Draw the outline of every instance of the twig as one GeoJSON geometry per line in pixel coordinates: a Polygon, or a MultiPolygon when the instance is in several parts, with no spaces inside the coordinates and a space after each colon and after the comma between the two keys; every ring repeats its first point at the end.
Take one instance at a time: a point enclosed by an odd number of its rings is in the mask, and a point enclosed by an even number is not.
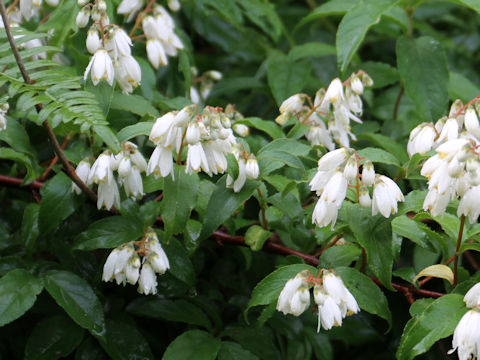
{"type": "Polygon", "coordinates": [[[28,184],[23,184],[24,180],[24,179],[12,177],[4,175],[0,175],[0,183],[17,186],[23,186],[25,187],[34,189],[38,189],[42,188],[43,184],[42,182],[38,181],[33,181],[32,183],[28,184]]]}
{"type": "Polygon", "coordinates": [[[261,201],[260,205],[261,207],[261,212],[263,225],[264,229],[269,230],[268,227],[266,217],[266,212],[263,195],[260,189],[261,188],[257,188],[257,192],[259,197],[261,201]]]}
{"type": "MultiPolygon", "coordinates": [[[[78,185],[80,189],[90,197],[92,201],[97,202],[97,196],[76,174],[75,170],[65,156],[56,137],[47,120],[44,120],[43,125],[53,145],[55,152],[65,167],[67,175],[78,185]]],[[[33,83],[29,77],[22,60],[12,34],[8,18],[5,7],[4,0],[0,0],[0,11],[9,43],[25,83],[29,84],[33,83]]],[[[42,110],[41,104],[37,104],[35,106],[38,113],[42,110]]]]}
{"type": "MultiPolygon", "coordinates": [[[[41,181],[45,181],[45,180],[52,169],[53,166],[57,163],[59,158],[58,157],[56,154],[50,163],[47,168],[42,175],[38,180],[41,181]]],[[[61,148],[63,151],[66,147],[70,139],[71,133],[70,131],[65,138],[61,146],[61,148]]]]}
{"type": "Polygon", "coordinates": [[[480,266],[477,263],[472,255],[469,251],[466,251],[462,253],[473,268],[476,271],[480,270],[480,266]]]}
{"type": "Polygon", "coordinates": [[[401,99],[404,93],[404,86],[402,85],[397,95],[393,111],[393,120],[396,121],[398,116],[399,107],[400,105],[401,99]]]}
{"type": "Polygon", "coordinates": [[[133,35],[139,26],[143,16],[143,14],[147,13],[155,2],[155,0],[149,0],[149,1],[144,10],[137,15],[135,23],[132,29],[129,34],[129,36],[131,39],[133,35]]]}
{"type": "Polygon", "coordinates": [[[459,231],[456,246],[454,257],[454,270],[453,268],[454,276],[454,280],[453,285],[456,286],[458,282],[458,252],[459,252],[462,240],[464,227],[466,218],[465,215],[462,215],[461,218],[459,231]]]}

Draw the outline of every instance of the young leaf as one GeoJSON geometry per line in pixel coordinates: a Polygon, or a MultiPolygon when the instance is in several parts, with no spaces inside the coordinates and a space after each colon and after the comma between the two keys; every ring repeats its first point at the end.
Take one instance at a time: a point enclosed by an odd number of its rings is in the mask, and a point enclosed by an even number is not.
{"type": "Polygon", "coordinates": [[[103,309],[101,303],[91,287],[86,281],[77,275],[67,271],[57,270],[46,273],[44,276],[45,288],[55,300],[77,324],[86,329],[96,336],[103,337],[105,334],[105,323],[103,309]]]}
{"type": "Polygon", "coordinates": [[[379,22],[381,16],[395,4],[396,0],[361,0],[356,5],[349,9],[347,13],[343,18],[338,28],[336,39],[338,62],[340,70],[343,74],[367,33],[371,26],[379,22]]]}
{"type": "Polygon", "coordinates": [[[445,113],[448,103],[448,91],[449,76],[446,57],[441,45],[437,41],[430,37],[425,36],[413,40],[406,37],[398,38],[396,48],[398,69],[404,83],[406,93],[415,105],[417,111],[423,120],[428,122],[435,121],[445,113]]]}
{"type": "Polygon", "coordinates": [[[22,269],[14,269],[3,276],[0,280],[0,326],[10,323],[20,317],[32,307],[36,300],[37,295],[43,290],[43,284],[42,280],[36,277],[27,271],[22,269]]]}
{"type": "MultiPolygon", "coordinates": [[[[461,318],[468,310],[465,306],[462,295],[456,294],[448,294],[427,304],[410,319],[404,329],[396,355],[398,360],[410,360],[419,355],[426,352],[436,341],[452,334],[454,330],[461,318]]],[[[412,307],[418,302],[417,300],[412,307]]]]}
{"type": "Polygon", "coordinates": [[[163,360],[182,360],[187,359],[208,360],[212,360],[216,359],[218,353],[222,342],[205,331],[197,330],[190,330],[177,337],[168,347],[162,359],[163,360]]]}
{"type": "Polygon", "coordinates": [[[454,276],[453,272],[449,266],[441,264],[437,264],[426,267],[422,270],[414,277],[413,282],[415,283],[420,277],[427,276],[446,279],[448,281],[449,281],[452,285],[454,280],[454,276]]]}

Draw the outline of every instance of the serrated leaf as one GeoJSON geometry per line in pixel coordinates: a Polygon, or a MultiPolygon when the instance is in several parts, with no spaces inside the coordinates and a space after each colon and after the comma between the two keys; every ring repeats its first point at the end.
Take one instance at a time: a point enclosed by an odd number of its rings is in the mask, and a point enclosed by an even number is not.
{"type": "Polygon", "coordinates": [[[391,275],[393,263],[392,230],[390,220],[380,215],[372,216],[370,209],[364,209],[358,204],[344,202],[339,214],[342,220],[347,222],[357,241],[365,250],[367,255],[367,265],[380,280],[384,286],[391,289],[391,275]]]}
{"type": "Polygon", "coordinates": [[[42,233],[47,233],[52,231],[57,227],[76,210],[79,204],[75,194],[72,190],[72,180],[62,172],[60,172],[45,183],[41,190],[42,199],[39,210],[38,218],[39,228],[42,233]]]}
{"type": "Polygon", "coordinates": [[[25,248],[30,252],[33,247],[35,242],[38,237],[39,233],[38,223],[39,205],[34,203],[31,203],[25,207],[23,216],[21,230],[21,234],[25,248]]]}
{"type": "Polygon", "coordinates": [[[142,223],[138,221],[138,219],[122,216],[114,216],[112,217],[104,218],[92,224],[76,238],[74,249],[85,250],[92,250],[102,248],[114,248],[131,241],[138,240],[143,234],[144,229],[142,223]]]}
{"type": "Polygon", "coordinates": [[[318,272],[317,268],[304,264],[295,264],[281,267],[270,274],[258,283],[255,287],[253,291],[244,316],[246,316],[250,308],[260,305],[268,305],[277,301],[280,293],[288,280],[296,276],[300,272],[304,270],[308,270],[315,276],[318,272]]]}
{"type": "Polygon", "coordinates": [[[187,284],[187,285],[192,286],[195,281],[195,271],[191,262],[185,249],[179,241],[174,238],[170,238],[168,243],[163,244],[163,248],[167,255],[170,263],[170,267],[169,272],[174,276],[187,284]]]}
{"type": "Polygon", "coordinates": [[[177,234],[183,231],[186,223],[190,216],[190,214],[196,203],[199,185],[199,178],[196,173],[190,174],[186,174],[184,167],[174,166],[175,176],[175,181],[169,176],[164,179],[164,186],[163,191],[164,197],[162,202],[163,206],[162,216],[164,223],[164,227],[167,240],[172,234],[177,234]]]}
{"type": "Polygon", "coordinates": [[[398,39],[396,48],[398,69],[404,83],[406,93],[415,105],[417,112],[423,120],[428,122],[434,121],[443,116],[446,110],[448,102],[448,93],[447,93],[449,78],[446,56],[439,42],[430,37],[425,36],[413,40],[406,37],[402,37],[398,39]]]}
{"type": "Polygon", "coordinates": [[[10,323],[20,317],[32,307],[36,300],[37,295],[40,294],[43,289],[43,284],[42,280],[23,269],[14,269],[3,276],[0,280],[0,326],[10,323]]]}
{"type": "Polygon", "coordinates": [[[67,356],[75,350],[81,342],[83,338],[83,329],[79,327],[67,317],[62,315],[58,315],[44,319],[37,324],[28,338],[25,349],[25,360],[48,360],[57,358],[60,353],[63,358],[67,356]]]}
{"type": "Polygon", "coordinates": [[[358,151],[358,155],[361,157],[365,157],[375,163],[380,163],[398,166],[399,168],[400,164],[396,157],[390,153],[386,151],[381,149],[368,147],[358,151]]]}
{"type": "Polygon", "coordinates": [[[452,270],[451,269],[451,268],[446,265],[440,264],[436,264],[427,267],[422,270],[414,277],[413,282],[415,283],[420,277],[427,276],[439,278],[442,278],[450,282],[450,284],[453,284],[454,279],[454,275],[452,270]]]}
{"type": "Polygon", "coordinates": [[[46,289],[54,299],[78,325],[88,330],[93,334],[99,337],[105,336],[105,323],[102,305],[90,285],[84,279],[73,273],[61,270],[49,272],[43,276],[46,289]]]}
{"type": "Polygon", "coordinates": [[[329,248],[322,252],[319,261],[319,267],[326,268],[330,268],[342,266],[349,266],[352,262],[357,260],[360,256],[362,251],[356,244],[346,244],[340,245],[333,246],[329,248]]]}
{"type": "Polygon", "coordinates": [[[115,92],[110,105],[111,109],[127,111],[142,117],[148,113],[155,117],[159,115],[159,113],[157,109],[151,105],[151,102],[146,99],[142,96],[133,94],[128,95],[120,93],[115,92]]]}
{"type": "MultiPolygon", "coordinates": [[[[468,310],[465,306],[462,295],[454,294],[449,294],[425,304],[422,308],[417,310],[413,318],[409,320],[404,329],[396,355],[398,360],[410,360],[419,355],[428,351],[435,342],[452,334],[454,330],[461,318],[468,310]]],[[[417,300],[412,307],[419,302],[417,300]]]]}
{"type": "Polygon", "coordinates": [[[6,118],[7,122],[6,129],[0,132],[0,140],[4,141],[11,146],[14,150],[28,154],[34,156],[35,152],[34,148],[31,146],[30,141],[28,134],[22,125],[18,121],[7,116],[6,118]]]}
{"type": "Polygon", "coordinates": [[[222,176],[217,183],[208,203],[204,218],[202,230],[200,236],[200,240],[204,240],[208,237],[237,210],[240,205],[249,198],[250,198],[259,185],[259,181],[247,181],[241,191],[237,193],[226,187],[226,176],[222,176]]]}
{"type": "Polygon", "coordinates": [[[392,220],[392,228],[393,232],[414,242],[423,248],[431,250],[436,250],[428,240],[428,236],[423,230],[420,224],[412,219],[405,215],[400,215],[402,216],[398,216],[392,220]]]}
{"type": "Polygon", "coordinates": [[[218,353],[222,342],[208,333],[200,330],[191,330],[186,332],[185,332],[179,336],[169,345],[162,358],[162,360],[183,360],[187,359],[208,360],[212,360],[216,359],[218,353]]]}
{"type": "Polygon", "coordinates": [[[392,320],[388,302],[385,296],[378,286],[368,277],[357,270],[353,268],[345,267],[335,268],[335,272],[339,274],[348,289],[355,298],[360,308],[370,313],[378,315],[384,319],[391,325],[392,320]]]}
{"type": "Polygon", "coordinates": [[[267,66],[267,74],[269,86],[278,105],[280,106],[285,99],[293,94],[301,92],[310,75],[311,69],[311,62],[304,60],[296,62],[289,60],[287,56],[279,54],[271,58],[267,66]]]}
{"type": "Polygon", "coordinates": [[[345,71],[350,62],[366,35],[370,27],[380,21],[380,17],[396,3],[396,0],[361,0],[349,10],[340,23],[337,31],[336,40],[338,63],[341,72],[345,71]]]}
{"type": "Polygon", "coordinates": [[[281,138],[285,136],[283,132],[279,126],[275,122],[266,120],[256,117],[248,117],[237,122],[246,125],[262,131],[266,133],[273,139],[281,138]]]}
{"type": "Polygon", "coordinates": [[[142,316],[157,319],[161,319],[176,322],[181,322],[193,325],[202,326],[208,329],[211,327],[210,321],[203,311],[200,308],[185,300],[172,300],[162,299],[140,298],[133,301],[127,308],[129,312],[138,316],[142,316]]]}
{"type": "Polygon", "coordinates": [[[137,136],[142,135],[148,136],[150,133],[153,126],[153,122],[140,122],[133,125],[128,126],[119,131],[117,135],[119,142],[122,143],[133,138],[137,136]]]}

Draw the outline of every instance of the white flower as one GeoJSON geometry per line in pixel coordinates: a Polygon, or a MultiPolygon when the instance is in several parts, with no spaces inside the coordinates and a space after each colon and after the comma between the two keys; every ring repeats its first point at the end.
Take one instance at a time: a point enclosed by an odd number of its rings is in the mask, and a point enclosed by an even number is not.
{"type": "Polygon", "coordinates": [[[123,93],[131,93],[135,87],[139,85],[141,81],[141,70],[140,66],[136,60],[131,56],[120,56],[118,60],[115,64],[115,78],[119,84],[123,91],[123,93]]]}
{"type": "Polygon", "coordinates": [[[340,309],[332,297],[325,293],[319,284],[314,287],[314,300],[318,307],[318,322],[317,333],[320,329],[322,325],[325,330],[330,330],[333,326],[340,326],[342,323],[342,314],[340,309]]]}
{"type": "Polygon", "coordinates": [[[113,175],[111,167],[111,158],[108,154],[102,153],[96,160],[93,165],[89,173],[87,181],[88,184],[95,183],[106,183],[110,177],[114,176],[113,175]]]}
{"type": "Polygon", "coordinates": [[[363,94],[364,87],[362,82],[359,77],[355,76],[353,76],[350,82],[351,88],[355,93],[359,95],[363,94]]]}
{"type": "Polygon", "coordinates": [[[226,187],[231,188],[233,188],[234,192],[239,192],[243,187],[246,181],[247,176],[246,175],[246,168],[245,170],[246,165],[245,161],[243,158],[239,158],[238,160],[237,158],[238,164],[238,170],[239,168],[238,176],[235,180],[229,175],[227,176],[226,183],[226,187]]]}
{"type": "Polygon", "coordinates": [[[198,144],[192,144],[188,145],[188,149],[186,165],[186,173],[198,172],[202,170],[208,174],[211,172],[208,166],[208,162],[205,153],[201,144],[197,143],[198,144]]]}
{"type": "Polygon", "coordinates": [[[464,123],[466,130],[474,136],[480,139],[480,127],[478,118],[475,110],[471,107],[470,107],[465,111],[464,123]]]}
{"type": "Polygon", "coordinates": [[[394,181],[387,177],[382,175],[378,175],[375,183],[373,191],[372,208],[372,214],[373,216],[380,212],[384,217],[388,218],[392,214],[397,213],[397,202],[404,201],[404,197],[400,189],[394,181]]]}
{"type": "Polygon", "coordinates": [[[177,151],[181,148],[182,132],[180,128],[175,125],[175,115],[173,112],[169,112],[156,120],[154,124],[150,133],[149,139],[157,145],[162,145],[163,147],[170,148],[176,147],[177,151]]]}
{"type": "Polygon", "coordinates": [[[245,137],[249,135],[249,127],[243,124],[242,124],[237,123],[232,126],[233,131],[238,135],[242,137],[245,137]]]}
{"type": "Polygon", "coordinates": [[[342,172],[336,171],[334,175],[330,179],[326,185],[322,194],[319,201],[323,201],[336,204],[339,209],[341,204],[345,198],[348,185],[347,179],[344,176],[342,172]]]}
{"type": "Polygon", "coordinates": [[[4,112],[0,111],[0,131],[2,131],[6,130],[7,126],[7,120],[4,114],[4,112]]]}
{"type": "Polygon", "coordinates": [[[319,196],[321,195],[323,191],[325,186],[333,175],[335,174],[336,170],[334,167],[333,169],[332,169],[328,171],[323,171],[319,170],[312,179],[309,184],[311,191],[315,191],[319,196]]]}
{"type": "Polygon", "coordinates": [[[275,121],[278,125],[282,126],[286,124],[294,115],[295,114],[289,113],[281,113],[280,115],[276,117],[275,121]]]}
{"type": "Polygon", "coordinates": [[[107,282],[113,280],[114,277],[118,284],[122,283],[126,280],[125,273],[126,268],[129,261],[132,256],[134,256],[135,252],[132,244],[129,243],[114,249],[110,254],[107,259],[104,266],[102,279],[107,282]]]}
{"type": "Polygon", "coordinates": [[[143,0],[123,0],[120,4],[117,9],[117,13],[119,14],[128,15],[127,22],[130,22],[138,11],[143,7],[143,0]]]}
{"type": "Polygon", "coordinates": [[[440,194],[437,188],[433,188],[428,192],[423,204],[423,209],[429,212],[434,216],[440,215],[444,213],[450,200],[451,196],[450,189],[440,194]]]}
{"type": "Polygon", "coordinates": [[[245,168],[246,176],[249,179],[257,179],[259,175],[259,168],[257,160],[253,157],[251,157],[247,160],[245,168]]]}
{"type": "Polygon", "coordinates": [[[305,96],[302,94],[295,94],[284,100],[279,109],[280,113],[298,113],[302,110],[303,104],[305,100],[305,96]]]}
{"type": "Polygon", "coordinates": [[[171,173],[173,177],[173,166],[172,149],[166,148],[160,145],[158,145],[155,149],[150,158],[147,167],[146,174],[149,175],[153,173],[156,177],[160,176],[165,177],[171,173]]]}
{"type": "Polygon", "coordinates": [[[347,181],[352,182],[357,179],[358,171],[357,160],[355,156],[353,154],[348,160],[345,166],[343,174],[347,181]]]}
{"type": "Polygon", "coordinates": [[[480,186],[475,186],[466,191],[466,192],[463,196],[458,206],[457,212],[457,216],[464,216],[468,217],[470,224],[476,223],[478,218],[480,214],[480,201],[479,203],[480,195],[480,186]]]}
{"type": "MultiPolygon", "coordinates": [[[[75,171],[77,175],[82,181],[86,183],[88,178],[91,167],[89,162],[87,161],[82,160],[77,166],[75,170],[75,171]]],[[[73,181],[72,183],[72,191],[76,191],[74,192],[78,195],[80,195],[82,191],[81,190],[73,181]]]]}
{"type": "Polygon", "coordinates": [[[463,300],[466,304],[467,307],[472,308],[476,307],[480,305],[480,283],[478,283],[469,289],[469,290],[465,295],[463,300]]]}
{"type": "Polygon", "coordinates": [[[174,12],[178,11],[181,7],[180,1],[178,0],[167,0],[168,8],[169,6],[170,10],[174,11],[174,12]]]}
{"type": "Polygon", "coordinates": [[[475,308],[467,312],[461,319],[455,329],[452,344],[452,348],[448,353],[453,353],[458,347],[458,356],[459,360],[466,360],[476,358],[480,355],[480,314],[475,308]]]}
{"type": "Polygon", "coordinates": [[[375,173],[373,164],[370,160],[366,160],[364,164],[363,163],[362,174],[362,181],[365,186],[372,186],[375,180],[375,173]]]}
{"type": "Polygon", "coordinates": [[[122,179],[126,195],[135,199],[140,199],[144,196],[143,189],[143,184],[141,175],[139,169],[134,165],[128,173],[127,176],[122,179]]]}
{"type": "Polygon", "coordinates": [[[198,122],[193,122],[188,125],[186,132],[185,139],[185,141],[189,144],[195,144],[199,142],[201,137],[200,128],[198,122]]]}
{"type": "Polygon", "coordinates": [[[324,155],[318,162],[318,169],[323,171],[333,169],[331,168],[336,168],[342,165],[347,159],[351,155],[349,150],[346,148],[341,148],[329,152],[324,155]]]}
{"type": "MultiPolygon", "coordinates": [[[[319,106],[317,109],[324,112],[328,112],[330,108],[330,104],[336,106],[344,100],[343,85],[339,78],[335,78],[330,84],[320,104],[316,102],[314,104],[315,107],[319,106]]],[[[314,100],[317,101],[317,98],[314,100]]]]}
{"type": "Polygon", "coordinates": [[[307,286],[301,286],[293,295],[290,301],[290,313],[295,316],[300,316],[310,305],[310,294],[309,290],[307,286]]]}
{"type": "Polygon", "coordinates": [[[415,153],[424,154],[432,149],[437,133],[432,123],[422,123],[411,131],[409,139],[407,146],[407,153],[411,158],[415,153]]]}
{"type": "Polygon", "coordinates": [[[145,16],[142,21],[143,30],[147,38],[151,38],[160,40],[167,40],[169,36],[173,29],[167,25],[164,17],[160,16],[152,17],[154,16],[145,16]]]}
{"type": "Polygon", "coordinates": [[[449,140],[457,139],[458,137],[459,130],[459,126],[458,122],[456,118],[448,118],[443,127],[438,139],[437,138],[437,143],[441,144],[442,143],[449,140]]]}
{"type": "Polygon", "coordinates": [[[371,199],[367,188],[362,186],[360,189],[359,196],[359,204],[363,207],[367,208],[370,207],[371,203],[371,199]]]}
{"type": "Polygon", "coordinates": [[[50,6],[54,7],[58,6],[59,2],[59,0],[46,0],[46,3],[50,6]]]}
{"type": "Polygon", "coordinates": [[[101,48],[102,43],[98,31],[95,27],[92,27],[88,30],[87,35],[86,46],[88,51],[92,54],[93,54],[100,48],[101,48]]]}
{"type": "Polygon", "coordinates": [[[131,256],[126,266],[125,270],[125,274],[126,280],[129,284],[134,285],[138,281],[140,272],[140,268],[141,264],[139,256],[137,254],[133,254],[135,255],[131,256]]]}
{"type": "Polygon", "coordinates": [[[312,223],[313,223],[320,227],[324,227],[331,223],[332,230],[335,225],[338,214],[339,207],[334,203],[328,203],[320,199],[319,199],[314,209],[312,216],[312,223]]]}
{"type": "Polygon", "coordinates": [[[85,27],[89,23],[90,17],[90,7],[88,6],[84,6],[79,12],[76,17],[76,23],[79,28],[81,28],[85,27]]]}
{"type": "Polygon", "coordinates": [[[91,69],[91,78],[94,85],[96,85],[102,80],[106,80],[112,87],[114,78],[114,70],[113,63],[110,57],[105,49],[98,49],[94,54],[91,59],[88,65],[84,74],[84,80],[86,80],[88,74],[91,69]]]}
{"type": "Polygon", "coordinates": [[[120,27],[116,27],[112,32],[110,32],[105,43],[105,48],[109,53],[110,56],[115,60],[120,56],[127,57],[131,57],[131,52],[130,48],[132,44],[131,40],[127,33],[120,27]]]}
{"type": "Polygon", "coordinates": [[[118,210],[120,207],[120,196],[117,184],[115,180],[112,175],[110,182],[106,183],[99,183],[98,188],[98,193],[97,208],[100,209],[104,206],[109,211],[114,205],[118,210]]]}
{"type": "Polygon", "coordinates": [[[356,313],[360,310],[356,301],[353,296],[345,286],[341,278],[329,271],[325,271],[323,277],[323,287],[326,293],[331,296],[342,311],[342,317],[345,317],[347,313],[351,314],[356,313]]]}
{"type": "Polygon", "coordinates": [[[287,314],[292,313],[291,306],[291,302],[296,292],[297,292],[304,282],[304,277],[299,272],[293,279],[289,279],[282,290],[278,298],[277,305],[276,309],[286,315],[287,314]]]}
{"type": "Polygon", "coordinates": [[[139,293],[147,295],[152,294],[156,294],[157,290],[157,281],[155,273],[149,262],[145,262],[142,266],[138,283],[139,284],[138,291],[139,293]]]}
{"type": "Polygon", "coordinates": [[[330,134],[327,129],[323,121],[313,126],[310,126],[308,133],[307,131],[306,137],[310,142],[312,146],[318,145],[322,145],[326,147],[330,151],[335,150],[335,145],[332,140],[330,134]]]}
{"type": "Polygon", "coordinates": [[[149,256],[148,254],[147,260],[151,265],[153,269],[156,273],[162,274],[166,272],[170,267],[169,261],[167,256],[161,245],[155,232],[151,230],[147,235],[147,240],[145,248],[150,251],[149,256]]]}

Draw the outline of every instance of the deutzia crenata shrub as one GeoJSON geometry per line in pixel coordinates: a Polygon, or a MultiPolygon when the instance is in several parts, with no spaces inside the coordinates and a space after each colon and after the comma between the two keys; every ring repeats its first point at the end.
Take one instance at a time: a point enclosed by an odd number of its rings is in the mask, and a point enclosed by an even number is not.
{"type": "Polygon", "coordinates": [[[0,359],[260,359],[264,360],[317,359],[474,359],[480,357],[480,136],[479,3],[470,0],[420,1],[363,0],[359,1],[179,0],[0,0],[0,359]]]}

